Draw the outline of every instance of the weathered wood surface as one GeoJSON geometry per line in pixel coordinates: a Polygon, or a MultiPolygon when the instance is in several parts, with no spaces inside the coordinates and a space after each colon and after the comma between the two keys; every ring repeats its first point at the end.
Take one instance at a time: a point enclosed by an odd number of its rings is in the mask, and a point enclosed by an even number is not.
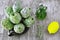
{"type": "MultiPolygon", "coordinates": [[[[22,0],[20,1],[22,3],[22,5],[24,7],[28,6],[28,7],[31,7],[32,10],[32,13],[31,14],[33,15],[34,18],[35,18],[35,12],[37,7],[38,7],[39,3],[42,3],[45,5],[49,8],[47,9],[47,16],[46,19],[42,21],[38,21],[35,19],[35,24],[29,29],[29,31],[25,34],[21,36],[12,36],[12,37],[10,37],[7,35],[7,31],[3,30],[3,28],[1,27],[1,23],[0,23],[0,40],[37,40],[37,38],[36,38],[37,25],[44,25],[44,27],[45,29],[44,30],[43,40],[60,40],[60,30],[55,35],[49,35],[47,31],[47,27],[48,25],[51,21],[58,21],[60,23],[60,0],[22,0]]],[[[0,0],[0,20],[2,20],[2,19],[5,16],[4,9],[6,6],[14,2],[14,0],[0,0]]],[[[1,21],[0,22],[1,22],[1,21]]]]}

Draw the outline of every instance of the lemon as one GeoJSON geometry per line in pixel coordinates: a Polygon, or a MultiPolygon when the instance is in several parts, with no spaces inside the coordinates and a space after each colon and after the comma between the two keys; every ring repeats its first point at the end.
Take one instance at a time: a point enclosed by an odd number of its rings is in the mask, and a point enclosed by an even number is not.
{"type": "Polygon", "coordinates": [[[48,26],[48,30],[49,34],[55,34],[59,29],[59,23],[55,21],[51,22],[48,26]]]}

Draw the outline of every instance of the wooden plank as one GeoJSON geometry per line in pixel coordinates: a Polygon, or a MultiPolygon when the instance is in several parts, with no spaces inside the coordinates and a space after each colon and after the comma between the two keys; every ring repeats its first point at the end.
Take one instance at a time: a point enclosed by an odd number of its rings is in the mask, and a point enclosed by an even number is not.
{"type": "MultiPolygon", "coordinates": [[[[43,36],[44,40],[60,40],[60,30],[54,35],[52,35],[48,34],[47,29],[48,24],[52,21],[56,21],[60,22],[60,17],[59,19],[60,15],[60,0],[28,0],[30,1],[26,0],[21,0],[22,2],[22,6],[23,6],[27,7],[25,6],[31,7],[32,11],[32,13],[31,13],[35,20],[35,24],[31,27],[27,33],[21,36],[14,36],[10,37],[7,35],[7,31],[3,30],[5,31],[0,31],[1,32],[0,39],[1,40],[37,40],[36,35],[37,29],[37,25],[44,25],[45,29],[44,30],[44,38],[43,36]],[[42,4],[47,5],[48,9],[47,10],[47,16],[45,20],[43,21],[37,21],[35,18],[35,14],[37,6],[38,8],[39,3],[44,3],[42,4]]],[[[10,3],[15,1],[13,0],[9,0],[11,1],[5,0],[6,1],[2,0],[0,2],[0,21],[3,17],[4,15],[5,17],[4,11],[4,7],[10,4],[12,4],[10,3]],[[8,3],[8,4],[7,5],[7,3],[8,3]]],[[[2,30],[1,26],[0,27],[2,30]]]]}
{"type": "Polygon", "coordinates": [[[8,35],[6,34],[8,34],[6,30],[3,31],[3,36],[2,40],[8,40],[8,35]]]}

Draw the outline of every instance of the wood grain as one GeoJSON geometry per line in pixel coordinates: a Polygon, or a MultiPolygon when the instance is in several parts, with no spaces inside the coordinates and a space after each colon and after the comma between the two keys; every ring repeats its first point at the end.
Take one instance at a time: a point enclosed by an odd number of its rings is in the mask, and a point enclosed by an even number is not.
{"type": "MultiPolygon", "coordinates": [[[[32,13],[31,14],[32,14],[32,17],[34,17],[35,20],[35,24],[31,26],[31,27],[27,33],[21,36],[12,36],[12,37],[10,37],[7,35],[7,31],[2,29],[1,23],[0,23],[0,40],[37,40],[36,33],[37,32],[37,25],[44,25],[44,28],[46,28],[44,29],[43,40],[60,40],[60,30],[55,35],[50,35],[50,34],[48,34],[48,32],[47,32],[47,27],[48,25],[51,21],[58,21],[60,23],[60,0],[20,0],[21,4],[23,7],[26,7],[27,6],[27,7],[30,7],[32,9],[32,13]],[[41,3],[45,5],[49,8],[47,9],[47,16],[46,19],[42,21],[40,20],[39,22],[35,17],[36,8],[39,6],[39,4],[41,4],[41,3]]],[[[2,19],[5,16],[4,9],[6,6],[12,3],[14,3],[15,0],[0,0],[0,20],[2,20],[2,19]]],[[[1,22],[1,21],[0,22],[1,22]]]]}

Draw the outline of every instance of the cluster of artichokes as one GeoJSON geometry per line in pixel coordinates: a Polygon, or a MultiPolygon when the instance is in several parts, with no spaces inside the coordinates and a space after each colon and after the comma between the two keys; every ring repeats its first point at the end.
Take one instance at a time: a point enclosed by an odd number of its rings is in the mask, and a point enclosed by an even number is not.
{"type": "Polygon", "coordinates": [[[29,27],[34,23],[34,19],[33,19],[30,14],[31,12],[31,8],[28,7],[22,8],[17,4],[16,3],[11,6],[7,6],[5,9],[7,18],[3,19],[2,22],[3,28],[7,30],[12,30],[12,29],[17,33],[22,33],[25,29],[25,24],[27,28],[28,27],[29,27]],[[22,21],[22,22],[21,23],[21,21],[22,21]]]}

